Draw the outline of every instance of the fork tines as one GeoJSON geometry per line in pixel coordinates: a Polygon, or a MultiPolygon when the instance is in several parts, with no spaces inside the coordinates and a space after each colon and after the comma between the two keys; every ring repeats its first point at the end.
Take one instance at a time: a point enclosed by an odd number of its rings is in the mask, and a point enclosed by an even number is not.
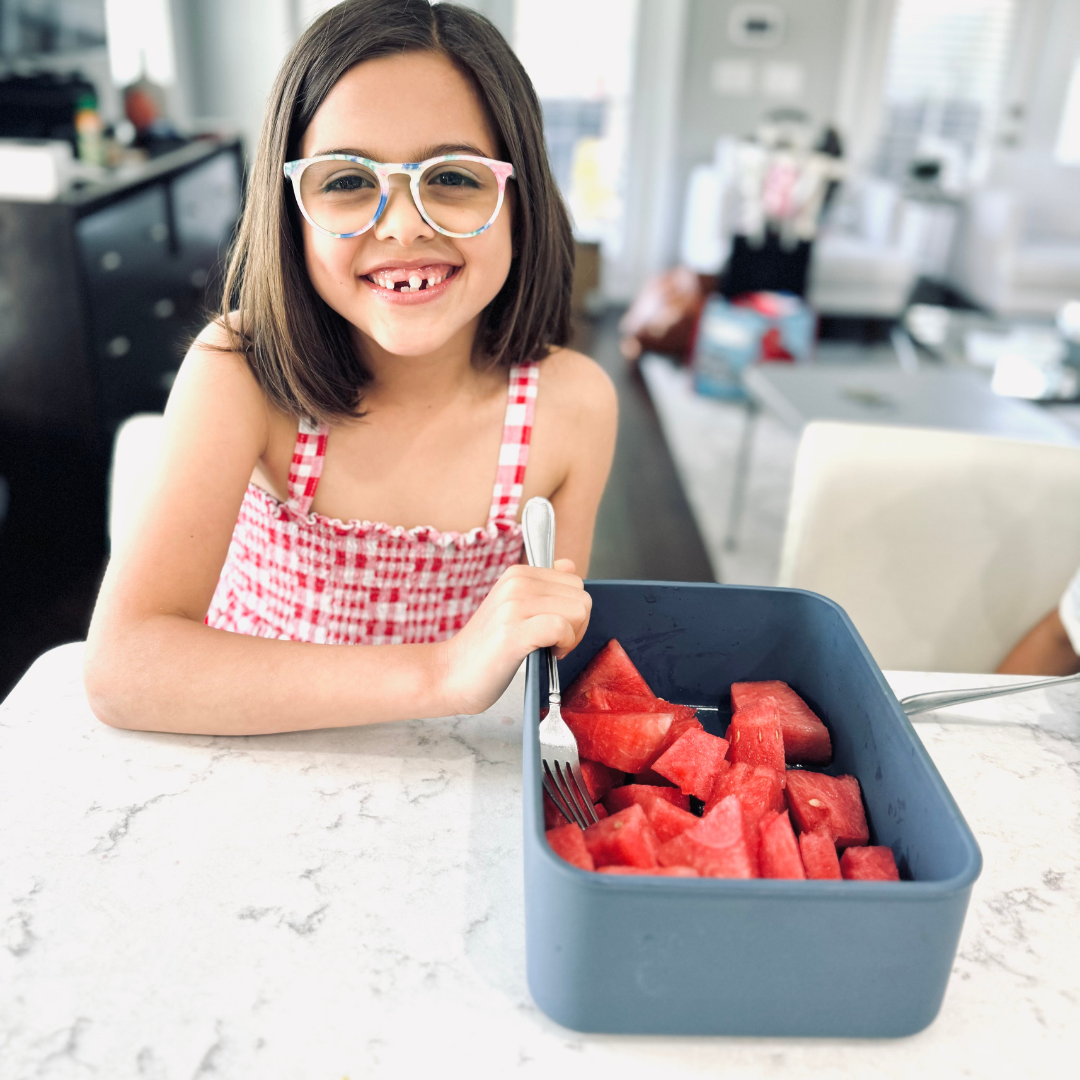
{"type": "Polygon", "coordinates": [[[543,777],[544,787],[559,811],[569,821],[576,823],[583,829],[599,820],[579,767],[575,768],[570,761],[549,760],[545,759],[543,763],[543,777]]]}

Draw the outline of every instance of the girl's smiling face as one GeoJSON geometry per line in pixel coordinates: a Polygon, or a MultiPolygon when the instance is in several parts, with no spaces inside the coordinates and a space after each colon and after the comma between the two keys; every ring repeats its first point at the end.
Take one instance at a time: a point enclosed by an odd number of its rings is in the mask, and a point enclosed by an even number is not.
{"type": "MultiPolygon", "coordinates": [[[[394,355],[429,356],[457,339],[470,350],[482,310],[495,298],[507,278],[512,258],[512,181],[508,182],[506,202],[493,224],[480,235],[462,240],[440,234],[423,219],[411,198],[406,175],[391,176],[389,200],[376,224],[361,235],[347,240],[327,236],[303,221],[305,264],[316,291],[326,303],[360,331],[366,341],[394,355]],[[426,283],[421,291],[396,292],[387,286],[397,279],[418,277],[426,283]]],[[[316,112],[299,146],[303,158],[339,151],[382,162],[416,162],[444,153],[461,152],[499,159],[500,149],[482,103],[471,82],[444,56],[431,52],[414,52],[362,62],[341,76],[316,112]]]]}

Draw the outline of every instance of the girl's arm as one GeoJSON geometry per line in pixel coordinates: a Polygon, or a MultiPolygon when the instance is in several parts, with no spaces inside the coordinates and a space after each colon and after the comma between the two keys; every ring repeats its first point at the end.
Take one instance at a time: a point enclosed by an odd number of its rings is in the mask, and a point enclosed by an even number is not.
{"type": "Polygon", "coordinates": [[[1013,674],[1059,676],[1073,674],[1080,670],[1080,658],[1075,651],[1056,607],[1036,624],[1013,648],[997,669],[998,674],[1013,674]]]}
{"type": "Polygon", "coordinates": [[[533,445],[547,460],[559,460],[559,474],[545,479],[553,493],[550,498],[556,513],[556,556],[573,560],[578,574],[587,577],[596,516],[614,456],[617,425],[617,395],[611,380],[593,359],[569,350],[558,350],[542,362],[533,445]]]}
{"type": "MultiPolygon", "coordinates": [[[[270,417],[264,396],[241,357],[196,343],[182,366],[166,409],[163,453],[154,482],[130,535],[123,537],[105,575],[88,636],[84,674],[89,701],[98,718],[111,725],[136,729],[211,734],[250,734],[350,725],[482,710],[498,697],[530,650],[552,644],[564,655],[580,640],[588,620],[590,600],[574,574],[517,567],[505,574],[463,631],[450,641],[432,645],[336,646],[262,639],[209,628],[204,623],[247,484],[267,445],[270,417]]],[[[225,335],[211,328],[203,339],[220,343],[225,335]]]]}

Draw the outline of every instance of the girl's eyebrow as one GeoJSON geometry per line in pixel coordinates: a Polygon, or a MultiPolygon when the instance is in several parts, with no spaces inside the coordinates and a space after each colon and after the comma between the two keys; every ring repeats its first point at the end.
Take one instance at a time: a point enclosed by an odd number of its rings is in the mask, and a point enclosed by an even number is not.
{"type": "MultiPolygon", "coordinates": [[[[421,161],[446,154],[457,153],[463,153],[483,157],[490,157],[485,151],[470,144],[440,144],[421,151],[418,156],[410,160],[421,161]]],[[[336,154],[341,154],[368,159],[374,161],[383,161],[380,157],[363,149],[353,148],[333,148],[318,151],[310,156],[315,157],[336,154]]]]}

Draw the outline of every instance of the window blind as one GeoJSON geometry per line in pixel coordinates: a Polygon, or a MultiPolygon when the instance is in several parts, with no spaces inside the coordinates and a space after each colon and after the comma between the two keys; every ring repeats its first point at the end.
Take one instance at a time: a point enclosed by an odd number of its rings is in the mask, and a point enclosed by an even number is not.
{"type": "Polygon", "coordinates": [[[885,121],[879,151],[878,172],[898,180],[906,178],[911,161],[928,140],[952,144],[969,162],[990,132],[1007,59],[1017,0],[899,0],[890,41],[884,92],[885,121]]]}

